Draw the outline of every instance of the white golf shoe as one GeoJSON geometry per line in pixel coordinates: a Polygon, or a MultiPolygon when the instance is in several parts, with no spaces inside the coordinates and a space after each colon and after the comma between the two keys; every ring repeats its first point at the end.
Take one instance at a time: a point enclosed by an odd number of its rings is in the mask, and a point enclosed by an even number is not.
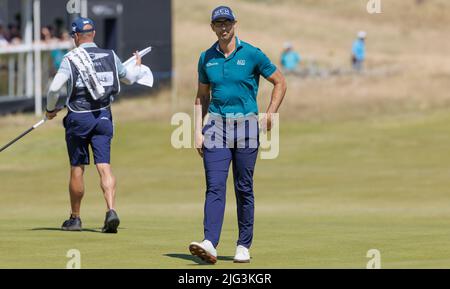
{"type": "Polygon", "coordinates": [[[236,253],[234,259],[234,263],[249,263],[250,261],[250,254],[249,250],[245,247],[241,245],[238,245],[236,249],[236,253]]]}
{"type": "Polygon", "coordinates": [[[196,242],[192,242],[189,246],[189,249],[192,255],[197,256],[207,263],[214,264],[217,262],[217,252],[212,243],[208,240],[205,240],[200,243],[196,242]]]}

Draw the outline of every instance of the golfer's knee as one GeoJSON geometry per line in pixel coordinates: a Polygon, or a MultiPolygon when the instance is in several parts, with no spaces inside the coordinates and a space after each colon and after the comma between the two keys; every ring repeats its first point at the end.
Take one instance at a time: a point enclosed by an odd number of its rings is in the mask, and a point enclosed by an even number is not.
{"type": "Polygon", "coordinates": [[[206,193],[207,195],[211,195],[222,196],[226,191],[226,182],[219,182],[215,183],[208,183],[207,185],[207,189],[206,193]]]}
{"type": "Polygon", "coordinates": [[[237,194],[243,195],[247,197],[249,197],[253,196],[253,185],[252,181],[248,180],[237,180],[235,183],[235,190],[237,194]]]}

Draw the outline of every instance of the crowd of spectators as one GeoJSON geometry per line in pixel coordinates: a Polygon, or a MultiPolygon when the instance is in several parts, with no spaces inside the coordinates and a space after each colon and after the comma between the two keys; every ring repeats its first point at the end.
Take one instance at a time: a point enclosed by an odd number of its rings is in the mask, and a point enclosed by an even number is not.
{"type": "MultiPolygon", "coordinates": [[[[71,38],[67,30],[65,30],[62,24],[55,20],[56,26],[43,26],[41,29],[41,35],[40,40],[42,44],[49,44],[48,48],[43,50],[43,60],[46,64],[47,60],[49,64],[48,70],[50,75],[54,75],[56,71],[59,67],[64,57],[64,56],[69,50],[64,48],[52,47],[51,44],[65,43],[69,43],[73,45],[71,38]]],[[[0,21],[0,49],[3,47],[9,47],[22,44],[24,41],[20,26],[16,24],[11,24],[4,26],[0,21]]],[[[0,70],[4,70],[7,69],[6,62],[0,60],[0,70]]]]}
{"type": "Polygon", "coordinates": [[[22,40],[19,27],[17,25],[11,24],[7,25],[7,27],[0,23],[0,46],[19,44],[23,41],[22,40]]]}
{"type": "MultiPolygon", "coordinates": [[[[10,24],[5,26],[0,22],[0,46],[15,45],[23,43],[23,39],[21,34],[21,30],[19,26],[15,24],[10,24]]],[[[45,26],[41,28],[41,40],[45,43],[52,43],[65,42],[70,41],[70,36],[67,30],[61,29],[57,29],[53,26],[45,26]]]]}

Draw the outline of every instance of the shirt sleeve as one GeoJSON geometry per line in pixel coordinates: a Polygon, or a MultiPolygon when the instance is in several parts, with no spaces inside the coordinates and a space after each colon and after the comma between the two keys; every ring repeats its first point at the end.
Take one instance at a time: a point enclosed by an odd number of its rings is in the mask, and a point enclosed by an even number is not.
{"type": "Polygon", "coordinates": [[[277,68],[263,52],[259,49],[257,49],[255,54],[256,58],[256,68],[259,73],[265,78],[269,77],[275,72],[277,68]]]}
{"type": "Polygon", "coordinates": [[[69,61],[67,57],[64,57],[58,70],[57,73],[65,75],[69,78],[71,77],[71,70],[69,61]]]}
{"type": "Polygon", "coordinates": [[[125,77],[127,73],[127,71],[125,67],[119,58],[115,53],[113,50],[116,66],[118,71],[118,75],[120,79],[125,77]]]}
{"type": "Polygon", "coordinates": [[[203,64],[205,55],[205,53],[201,53],[203,54],[201,55],[198,63],[198,76],[199,82],[203,83],[204,84],[209,84],[210,82],[206,73],[205,68],[203,64]]]}
{"type": "Polygon", "coordinates": [[[56,105],[59,97],[59,92],[71,77],[71,70],[69,61],[67,57],[65,57],[62,62],[49,88],[47,96],[47,110],[50,111],[56,109],[56,105]]]}
{"type": "Polygon", "coordinates": [[[70,77],[71,76],[59,71],[58,72],[55,76],[50,86],[47,96],[47,107],[46,107],[48,111],[52,111],[56,109],[56,105],[59,97],[59,92],[70,78],[70,77]]]}

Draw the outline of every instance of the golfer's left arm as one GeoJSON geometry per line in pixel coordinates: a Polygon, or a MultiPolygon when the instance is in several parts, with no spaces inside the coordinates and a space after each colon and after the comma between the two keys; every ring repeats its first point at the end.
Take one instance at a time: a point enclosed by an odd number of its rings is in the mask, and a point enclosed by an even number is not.
{"type": "Polygon", "coordinates": [[[266,112],[267,116],[267,129],[270,130],[272,126],[272,114],[277,113],[286,93],[287,89],[287,84],[285,78],[281,72],[278,68],[272,75],[266,78],[270,82],[274,85],[271,96],[271,100],[266,112]]]}

